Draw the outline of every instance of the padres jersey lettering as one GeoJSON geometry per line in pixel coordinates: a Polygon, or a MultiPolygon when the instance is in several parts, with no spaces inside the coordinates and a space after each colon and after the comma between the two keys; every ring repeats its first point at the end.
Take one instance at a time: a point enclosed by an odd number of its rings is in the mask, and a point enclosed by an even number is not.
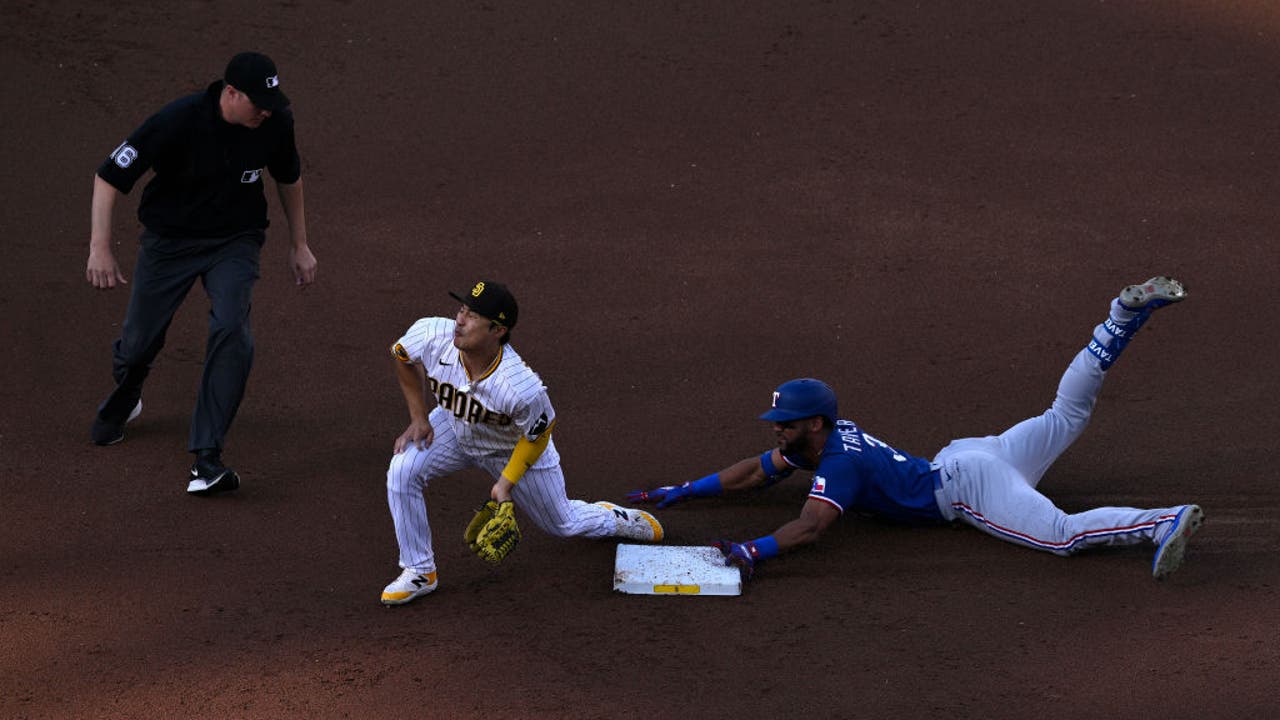
{"type": "MultiPolygon", "coordinates": [[[[441,383],[428,375],[427,380],[429,393],[436,398],[438,405],[460,419],[470,422],[476,422],[497,425],[507,425],[511,423],[511,416],[487,409],[467,393],[461,392],[451,384],[441,383]]],[[[398,343],[393,348],[393,355],[405,362],[412,362],[403,347],[398,343]]]]}
{"type": "MultiPolygon", "coordinates": [[[[392,347],[392,352],[400,361],[421,364],[426,375],[428,390],[436,399],[439,406],[451,415],[460,448],[469,454],[508,457],[521,436],[534,441],[554,422],[555,414],[540,378],[509,345],[501,347],[499,360],[485,375],[477,378],[469,377],[453,344],[454,320],[434,317],[419,319],[392,347]]],[[[550,466],[560,462],[553,443],[544,451],[536,466],[550,466]]]]}

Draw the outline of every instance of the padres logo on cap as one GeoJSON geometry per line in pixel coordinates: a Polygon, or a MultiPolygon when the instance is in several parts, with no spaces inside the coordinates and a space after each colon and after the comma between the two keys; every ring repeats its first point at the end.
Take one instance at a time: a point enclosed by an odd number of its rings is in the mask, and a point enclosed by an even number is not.
{"type": "Polygon", "coordinates": [[[459,293],[450,291],[449,295],[475,313],[507,328],[513,327],[517,319],[518,309],[515,299],[504,284],[491,280],[480,280],[473,285],[470,290],[459,293]]]}

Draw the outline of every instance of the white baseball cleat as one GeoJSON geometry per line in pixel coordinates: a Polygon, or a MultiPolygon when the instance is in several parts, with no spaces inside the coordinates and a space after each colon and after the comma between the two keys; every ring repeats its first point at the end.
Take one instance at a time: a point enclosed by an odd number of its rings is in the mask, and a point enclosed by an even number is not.
{"type": "Polygon", "coordinates": [[[405,569],[397,579],[383,589],[381,596],[381,602],[385,605],[403,605],[419,597],[435,590],[438,586],[437,572],[420,573],[412,569],[405,569]]]}
{"type": "Polygon", "coordinates": [[[1162,580],[1180,567],[1184,559],[1188,541],[1204,522],[1204,513],[1198,505],[1186,505],[1177,515],[1173,521],[1168,533],[1158,546],[1152,565],[1153,577],[1157,580],[1162,580]]]}
{"type": "Polygon", "coordinates": [[[1183,300],[1188,296],[1184,286],[1177,280],[1164,276],[1156,276],[1143,283],[1128,286],[1122,290],[1119,296],[1120,304],[1132,311],[1153,310],[1183,300]]]}
{"type": "Polygon", "coordinates": [[[614,515],[616,523],[615,536],[635,540],[647,542],[661,542],[664,536],[664,531],[662,525],[652,514],[643,510],[626,508],[604,501],[600,501],[595,504],[611,511],[614,515]]]}

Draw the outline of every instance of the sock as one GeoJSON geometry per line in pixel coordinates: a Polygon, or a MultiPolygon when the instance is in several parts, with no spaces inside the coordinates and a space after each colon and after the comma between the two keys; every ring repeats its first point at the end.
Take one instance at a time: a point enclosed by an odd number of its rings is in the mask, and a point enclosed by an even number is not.
{"type": "Polygon", "coordinates": [[[1150,310],[1136,311],[1124,307],[1117,298],[1112,300],[1108,320],[1095,327],[1092,338],[1087,347],[1088,351],[1098,358],[1102,370],[1106,371],[1119,357],[1133,336],[1150,315],[1150,310]]]}
{"type": "Polygon", "coordinates": [[[1143,312],[1129,309],[1119,302],[1119,298],[1112,299],[1110,310],[1110,318],[1115,322],[1121,325],[1126,325],[1143,312]]]}

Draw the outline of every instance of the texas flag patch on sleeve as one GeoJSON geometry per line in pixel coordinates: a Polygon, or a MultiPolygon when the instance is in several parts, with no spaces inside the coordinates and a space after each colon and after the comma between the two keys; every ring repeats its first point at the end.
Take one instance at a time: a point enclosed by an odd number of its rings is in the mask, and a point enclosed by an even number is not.
{"type": "Polygon", "coordinates": [[[811,492],[816,493],[825,493],[826,481],[824,477],[820,476],[815,476],[811,492]]]}

